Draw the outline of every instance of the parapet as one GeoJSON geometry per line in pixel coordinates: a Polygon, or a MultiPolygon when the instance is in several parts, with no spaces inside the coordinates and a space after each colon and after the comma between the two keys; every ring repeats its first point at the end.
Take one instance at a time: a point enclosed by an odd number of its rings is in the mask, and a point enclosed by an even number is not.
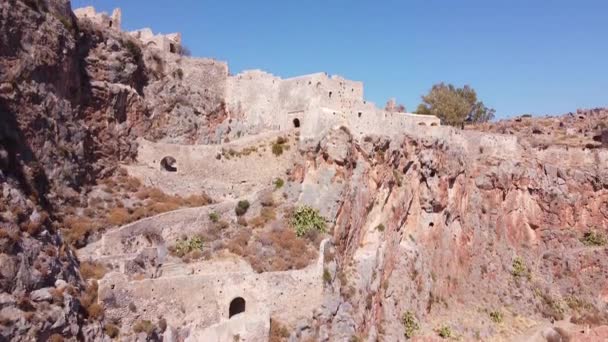
{"type": "Polygon", "coordinates": [[[181,33],[159,34],[155,35],[150,28],[144,28],[139,30],[133,31],[128,34],[139,40],[146,46],[152,46],[157,48],[165,52],[172,53],[181,53],[182,50],[181,33]]]}
{"type": "Polygon", "coordinates": [[[88,7],[78,8],[73,11],[75,15],[78,19],[87,19],[93,22],[102,26],[120,31],[121,27],[121,20],[122,14],[120,8],[114,9],[111,16],[104,12],[97,12],[93,6],[86,6],[88,7]]]}

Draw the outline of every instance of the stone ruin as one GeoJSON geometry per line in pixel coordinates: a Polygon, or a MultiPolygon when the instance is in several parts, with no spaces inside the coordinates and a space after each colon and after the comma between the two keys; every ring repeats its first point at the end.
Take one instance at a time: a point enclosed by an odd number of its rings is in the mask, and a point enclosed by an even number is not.
{"type": "MultiPolygon", "coordinates": [[[[139,39],[146,47],[154,47],[165,52],[178,54],[182,52],[181,33],[159,34],[155,35],[150,28],[144,28],[129,33],[132,37],[139,39]]],[[[121,31],[121,26],[122,13],[119,7],[114,9],[111,16],[104,12],[97,12],[93,6],[87,6],[89,7],[79,8],[73,11],[78,19],[87,19],[98,25],[111,29],[121,31]]]]}
{"type": "MultiPolygon", "coordinates": [[[[337,125],[348,127],[353,135],[359,137],[369,134],[378,134],[391,135],[415,131],[422,126],[440,126],[438,117],[405,112],[405,108],[391,101],[386,108],[380,108],[364,99],[364,88],[362,82],[349,80],[339,76],[331,76],[323,72],[283,79],[261,70],[247,70],[232,76],[226,62],[197,58],[192,58],[191,66],[186,72],[187,82],[194,83],[208,96],[225,105],[229,116],[234,119],[229,131],[241,133],[239,135],[256,134],[271,130],[299,129],[302,139],[317,140],[337,125]]],[[[182,50],[181,33],[154,34],[151,29],[145,28],[128,33],[147,47],[152,47],[170,54],[180,54],[182,50]]],[[[115,9],[111,17],[104,13],[97,13],[92,6],[74,10],[78,18],[87,18],[108,27],[120,30],[120,9],[115,9]]]]}
{"type": "Polygon", "coordinates": [[[87,6],[89,7],[79,8],[73,11],[77,18],[81,19],[85,18],[91,21],[104,27],[116,30],[121,30],[121,21],[122,13],[119,7],[114,9],[111,16],[104,12],[97,12],[93,6],[87,6]]]}

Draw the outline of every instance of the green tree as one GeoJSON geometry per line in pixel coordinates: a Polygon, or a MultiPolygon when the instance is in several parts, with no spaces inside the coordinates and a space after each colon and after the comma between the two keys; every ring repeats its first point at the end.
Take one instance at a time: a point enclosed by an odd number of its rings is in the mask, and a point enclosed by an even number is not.
{"type": "Polygon", "coordinates": [[[422,102],[418,107],[416,112],[419,114],[427,114],[434,115],[441,119],[443,124],[454,125],[462,125],[465,121],[474,123],[490,121],[494,116],[496,110],[486,107],[482,102],[477,100],[477,95],[474,89],[467,85],[461,88],[457,88],[451,84],[440,83],[433,86],[427,95],[422,96],[422,102]]]}

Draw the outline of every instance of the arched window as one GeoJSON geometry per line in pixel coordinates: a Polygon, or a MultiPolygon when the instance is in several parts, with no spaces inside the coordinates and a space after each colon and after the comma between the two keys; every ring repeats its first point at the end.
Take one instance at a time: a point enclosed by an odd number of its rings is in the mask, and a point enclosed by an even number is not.
{"type": "Polygon", "coordinates": [[[293,124],[295,128],[299,128],[300,126],[300,120],[298,118],[294,118],[296,119],[293,119],[293,124]]]}
{"type": "Polygon", "coordinates": [[[235,315],[245,312],[246,304],[245,300],[241,297],[236,297],[230,302],[229,311],[229,318],[233,317],[235,315]]]}

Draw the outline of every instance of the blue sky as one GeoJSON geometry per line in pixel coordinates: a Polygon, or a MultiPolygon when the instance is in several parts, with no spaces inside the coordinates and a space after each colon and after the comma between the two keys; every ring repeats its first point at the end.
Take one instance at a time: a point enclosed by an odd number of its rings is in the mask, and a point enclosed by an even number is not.
{"type": "Polygon", "coordinates": [[[182,0],[176,1],[144,0],[72,0],[73,8],[91,5],[109,13],[115,6],[123,9],[123,30],[151,27],[157,33],[181,32],[185,43],[195,56],[211,57],[227,61],[232,73],[257,68],[285,77],[322,71],[365,82],[365,98],[382,106],[389,97],[393,97],[413,111],[420,102],[420,96],[434,84],[442,81],[459,85],[470,84],[487,106],[496,108],[498,119],[524,113],[539,115],[564,113],[575,109],[608,105],[608,1],[604,0],[441,0],[380,1],[338,0],[256,0],[182,0]]]}

